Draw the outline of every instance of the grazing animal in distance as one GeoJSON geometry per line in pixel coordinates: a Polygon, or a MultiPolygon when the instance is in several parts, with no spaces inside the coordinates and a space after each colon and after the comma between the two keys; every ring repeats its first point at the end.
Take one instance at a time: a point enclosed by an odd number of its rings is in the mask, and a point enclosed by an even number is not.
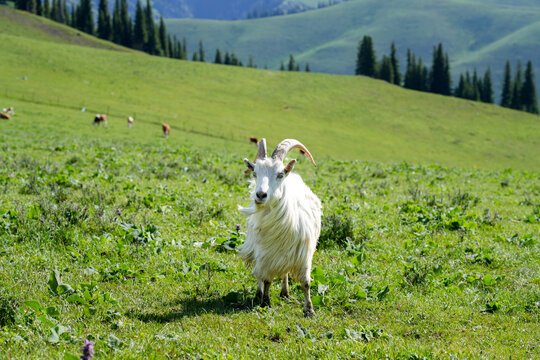
{"type": "Polygon", "coordinates": [[[258,143],[259,142],[257,137],[253,136],[251,136],[250,139],[250,143],[254,143],[256,146],[258,143]]]}
{"type": "Polygon", "coordinates": [[[130,128],[132,127],[134,122],[134,118],[130,116],[129,116],[127,120],[128,122],[128,127],[130,128]]]}
{"type": "Polygon", "coordinates": [[[9,120],[12,117],[9,114],[4,112],[0,112],[0,118],[9,120]]]}
{"type": "Polygon", "coordinates": [[[103,126],[106,126],[107,124],[107,115],[103,114],[96,114],[95,119],[94,117],[93,125],[98,125],[103,124],[103,126]]]}
{"type": "Polygon", "coordinates": [[[164,123],[162,123],[162,128],[165,139],[166,138],[168,137],[170,130],[170,126],[168,124],[164,123]]]}
{"type": "Polygon", "coordinates": [[[312,156],[306,147],[296,139],[285,139],[276,148],[270,157],[267,157],[266,140],[262,139],[259,143],[256,164],[244,158],[244,163],[253,173],[254,179],[251,184],[250,206],[238,208],[247,218],[246,242],[241,246],[239,253],[246,263],[251,266],[253,275],[258,281],[256,301],[260,301],[261,306],[270,306],[270,297],[269,292],[271,283],[275,277],[281,277],[281,297],[289,298],[288,278],[290,274],[297,278],[302,287],[304,295],[304,316],[314,315],[310,292],[312,258],[315,251],[321,228],[321,202],[303,181],[300,176],[292,172],[296,160],[291,160],[285,167],[283,161],[287,153],[294,148],[300,148],[316,167],[312,156]]]}
{"type": "Polygon", "coordinates": [[[15,116],[14,108],[12,107],[7,107],[9,108],[4,108],[3,107],[2,112],[7,114],[11,116],[15,116]]]}

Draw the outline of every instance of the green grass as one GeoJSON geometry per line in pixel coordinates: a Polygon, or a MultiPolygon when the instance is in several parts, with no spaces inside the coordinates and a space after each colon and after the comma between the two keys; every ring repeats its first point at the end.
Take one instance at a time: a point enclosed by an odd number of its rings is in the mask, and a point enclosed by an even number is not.
{"type": "MultiPolygon", "coordinates": [[[[0,79],[7,79],[0,91],[0,107],[15,106],[16,116],[0,125],[0,358],[33,359],[77,359],[84,339],[94,339],[97,359],[228,358],[451,358],[539,358],[540,258],[539,254],[540,186],[538,151],[539,117],[485,105],[403,90],[370,79],[314,74],[290,74],[178,61],[30,39],[8,32],[0,34],[2,45],[0,79]],[[245,236],[234,231],[236,224],[246,225],[236,206],[248,204],[247,180],[241,158],[254,156],[255,148],[246,141],[249,135],[266,136],[270,146],[287,137],[298,137],[316,157],[317,169],[296,152],[299,162],[295,168],[323,203],[324,247],[315,252],[312,290],[317,315],[311,319],[302,318],[302,292],[293,281],[291,302],[274,298],[270,310],[251,306],[256,282],[234,251],[223,251],[222,242],[241,243],[245,236]],[[91,126],[94,112],[106,112],[110,115],[108,128],[91,126]],[[159,126],[163,120],[173,125],[170,137],[164,140],[159,126]],[[126,116],[136,114],[134,128],[127,129],[126,116]]],[[[279,294],[276,281],[271,294],[279,294]]]]}
{"type": "Polygon", "coordinates": [[[291,53],[301,64],[301,69],[307,61],[312,71],[353,75],[358,45],[364,35],[373,36],[375,49],[379,57],[390,52],[390,43],[396,41],[401,67],[405,70],[407,48],[423,58],[424,63],[431,64],[433,46],[441,42],[450,56],[451,70],[456,84],[460,73],[476,68],[482,73],[491,66],[495,89],[499,92],[505,61],[510,60],[515,68],[515,59],[532,60],[537,74],[540,74],[540,49],[535,45],[540,33],[538,29],[540,10],[537,2],[515,2],[503,4],[488,0],[466,1],[459,0],[435,1],[424,0],[399,1],[354,0],[326,8],[293,15],[241,21],[224,21],[193,19],[168,19],[166,23],[168,30],[180,38],[185,36],[189,43],[190,53],[197,50],[199,39],[203,41],[209,60],[213,61],[216,47],[223,51],[234,51],[246,64],[250,54],[261,69],[266,65],[271,69],[279,69],[280,61],[287,62],[291,53]]]}
{"type": "MultiPolygon", "coordinates": [[[[360,77],[266,71],[188,62],[154,57],[142,54],[117,52],[38,40],[19,36],[17,27],[0,35],[5,50],[2,54],[1,78],[6,80],[0,87],[0,93],[9,98],[57,106],[72,110],[70,117],[91,122],[95,113],[108,113],[111,122],[123,124],[128,115],[135,116],[137,123],[153,124],[157,133],[161,122],[171,123],[173,134],[179,130],[204,134],[239,144],[245,144],[249,136],[264,136],[273,144],[287,137],[295,137],[310,145],[319,158],[422,162],[471,167],[508,168],[540,170],[540,159],[535,155],[539,146],[540,123],[537,116],[484,104],[406,90],[383,82],[360,77]],[[88,113],[80,113],[83,107],[88,113]]],[[[24,105],[15,109],[24,115],[24,105]]]]}
{"type": "MultiPolygon", "coordinates": [[[[137,122],[132,129],[112,120],[108,128],[92,127],[83,114],[74,116],[73,110],[0,98],[26,110],[9,122],[1,122],[0,185],[3,195],[0,201],[0,341],[4,358],[64,358],[66,353],[79,356],[83,338],[95,339],[96,358],[278,358],[348,358],[352,357],[431,358],[508,358],[534,358],[539,356],[539,264],[540,178],[536,172],[465,169],[444,166],[318,159],[316,170],[304,159],[295,167],[323,202],[325,246],[314,255],[313,294],[319,302],[314,319],[302,318],[302,290],[292,283],[293,302],[273,299],[273,308],[266,310],[251,306],[256,282],[234,252],[220,252],[210,244],[228,239],[236,223],[246,226],[236,207],[247,202],[247,185],[241,159],[254,153],[251,147],[177,131],[165,140],[152,123],[137,122]],[[54,269],[81,296],[57,295],[47,285],[54,269]],[[332,238],[343,233],[351,237],[351,250],[332,246],[332,238]],[[90,287],[85,299],[84,286],[90,287]]],[[[277,296],[278,282],[271,291],[277,296]]]]}

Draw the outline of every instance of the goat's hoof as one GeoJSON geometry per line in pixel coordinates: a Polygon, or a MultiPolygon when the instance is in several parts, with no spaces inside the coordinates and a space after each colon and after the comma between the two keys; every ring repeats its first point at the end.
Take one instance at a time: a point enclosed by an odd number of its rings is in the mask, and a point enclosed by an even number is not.
{"type": "Polygon", "coordinates": [[[260,304],[260,306],[264,308],[265,307],[271,308],[271,306],[270,299],[268,298],[263,298],[260,304]]]}
{"type": "Polygon", "coordinates": [[[287,300],[291,299],[291,297],[289,293],[280,293],[280,297],[285,300],[287,300]]]}
{"type": "Polygon", "coordinates": [[[304,309],[304,317],[313,317],[315,314],[315,312],[313,308],[306,308],[308,309],[304,309]]]}

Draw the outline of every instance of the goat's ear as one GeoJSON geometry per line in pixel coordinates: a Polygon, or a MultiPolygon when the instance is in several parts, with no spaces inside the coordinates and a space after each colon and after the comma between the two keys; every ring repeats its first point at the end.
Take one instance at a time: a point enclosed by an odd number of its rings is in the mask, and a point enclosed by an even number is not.
{"type": "Polygon", "coordinates": [[[246,166],[250,171],[254,171],[255,164],[251,162],[251,161],[246,158],[244,158],[244,162],[246,166]]]}
{"type": "Polygon", "coordinates": [[[284,169],[284,172],[287,174],[293,169],[296,162],[296,160],[294,159],[292,160],[288,163],[284,169]]]}

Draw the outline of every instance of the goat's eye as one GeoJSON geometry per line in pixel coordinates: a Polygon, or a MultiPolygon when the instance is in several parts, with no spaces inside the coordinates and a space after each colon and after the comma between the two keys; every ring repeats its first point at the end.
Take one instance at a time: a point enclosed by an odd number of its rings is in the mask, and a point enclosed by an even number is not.
{"type": "Polygon", "coordinates": [[[285,174],[283,173],[285,172],[280,172],[279,174],[278,172],[277,178],[279,179],[283,178],[285,174]]]}
{"type": "Polygon", "coordinates": [[[256,179],[257,176],[255,172],[253,172],[253,177],[255,177],[256,179]]]}

